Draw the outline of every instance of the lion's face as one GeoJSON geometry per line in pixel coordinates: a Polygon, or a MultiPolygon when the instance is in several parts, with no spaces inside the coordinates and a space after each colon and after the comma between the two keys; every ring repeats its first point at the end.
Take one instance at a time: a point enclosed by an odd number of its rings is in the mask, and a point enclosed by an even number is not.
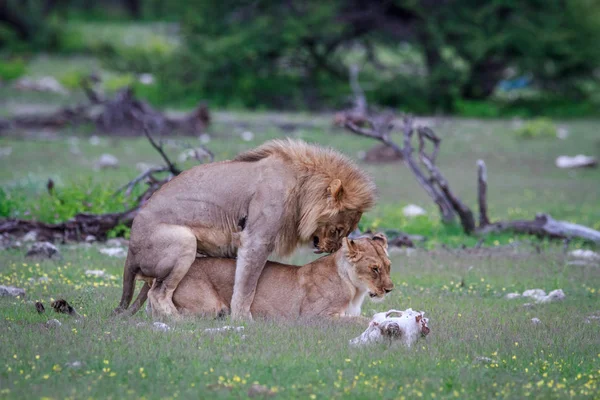
{"type": "Polygon", "coordinates": [[[312,243],[315,249],[315,253],[324,253],[322,252],[332,253],[338,250],[342,245],[342,240],[355,230],[362,215],[362,213],[358,211],[342,211],[332,218],[321,223],[313,235],[313,241],[312,243]]]}
{"type": "Polygon", "coordinates": [[[343,248],[347,259],[352,267],[351,277],[354,281],[367,289],[370,297],[375,301],[384,299],[385,295],[393,290],[394,286],[390,277],[390,270],[391,264],[387,252],[387,238],[382,234],[376,234],[373,239],[367,238],[363,238],[352,240],[348,239],[344,239],[343,248]]]}

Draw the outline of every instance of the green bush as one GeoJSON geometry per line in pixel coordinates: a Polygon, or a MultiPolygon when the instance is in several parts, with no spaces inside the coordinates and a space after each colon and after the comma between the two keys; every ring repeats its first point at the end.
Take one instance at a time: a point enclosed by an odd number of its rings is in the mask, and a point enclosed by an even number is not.
{"type": "MultiPolygon", "coordinates": [[[[29,188],[21,187],[15,187],[8,189],[0,188],[0,216],[7,218],[23,218],[37,220],[49,223],[58,223],[69,219],[82,212],[95,213],[122,212],[130,205],[122,195],[114,196],[115,188],[104,183],[96,183],[90,180],[76,181],[64,186],[57,185],[51,195],[43,188],[39,187],[39,195],[32,195],[29,188]]],[[[135,194],[130,198],[135,198],[135,194]]]]}
{"type": "Polygon", "coordinates": [[[0,81],[11,81],[18,78],[24,74],[26,70],[27,66],[26,62],[23,59],[17,58],[16,59],[0,60],[0,81]]]}
{"type": "Polygon", "coordinates": [[[517,137],[523,139],[553,138],[556,138],[557,133],[557,129],[554,123],[550,119],[546,118],[538,118],[527,122],[520,128],[515,130],[514,132],[517,137]]]}

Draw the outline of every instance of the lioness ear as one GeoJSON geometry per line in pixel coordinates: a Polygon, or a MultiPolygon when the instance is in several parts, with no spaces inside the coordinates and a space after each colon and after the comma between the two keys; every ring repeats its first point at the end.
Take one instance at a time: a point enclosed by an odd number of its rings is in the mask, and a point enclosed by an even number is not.
{"type": "Polygon", "coordinates": [[[381,243],[383,247],[387,249],[388,245],[388,241],[386,235],[382,233],[377,233],[373,236],[372,240],[377,241],[381,243]]]}
{"type": "Polygon", "coordinates": [[[416,318],[416,322],[419,323],[421,321],[422,317],[422,315],[417,315],[416,318]]]}
{"type": "Polygon", "coordinates": [[[342,239],[342,244],[343,246],[346,250],[349,256],[351,257],[355,255],[357,251],[356,245],[354,241],[355,240],[353,240],[346,237],[342,239]]]}
{"type": "Polygon", "coordinates": [[[332,199],[336,202],[340,200],[342,195],[343,191],[342,183],[340,179],[334,179],[330,184],[328,188],[328,192],[332,199]]]}

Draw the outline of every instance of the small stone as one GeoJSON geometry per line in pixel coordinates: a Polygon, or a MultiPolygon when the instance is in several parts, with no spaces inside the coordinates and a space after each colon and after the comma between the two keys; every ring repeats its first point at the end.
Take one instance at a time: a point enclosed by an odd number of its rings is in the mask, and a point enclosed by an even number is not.
{"type": "Polygon", "coordinates": [[[85,273],[86,276],[105,277],[106,273],[104,270],[86,270],[85,273]]]}
{"type": "Polygon", "coordinates": [[[532,303],[524,303],[523,306],[525,308],[533,308],[535,305],[532,303]]]}
{"type": "Polygon", "coordinates": [[[118,168],[119,166],[119,160],[113,155],[105,153],[106,154],[102,154],[96,163],[97,168],[103,169],[112,168],[118,168]]]}
{"type": "Polygon", "coordinates": [[[524,291],[522,295],[524,297],[530,297],[535,299],[539,298],[544,297],[546,296],[546,292],[544,290],[540,289],[531,289],[524,291]]]}
{"type": "Polygon", "coordinates": [[[105,244],[108,247],[121,247],[123,243],[122,242],[121,240],[116,238],[113,238],[106,241],[105,244]]]}
{"type": "Polygon", "coordinates": [[[242,140],[248,142],[252,140],[253,140],[254,136],[253,132],[249,131],[243,131],[241,135],[242,140]]]}
{"type": "Polygon", "coordinates": [[[29,250],[26,254],[26,257],[52,258],[60,255],[58,248],[49,242],[37,242],[32,244],[29,250]]]}
{"type": "Polygon", "coordinates": [[[62,324],[59,320],[55,319],[51,319],[46,322],[46,326],[50,328],[56,328],[62,326],[62,324]]]}
{"type": "Polygon", "coordinates": [[[569,130],[565,127],[558,127],[557,130],[556,134],[558,139],[564,140],[568,138],[569,134],[569,130]]]}
{"type": "Polygon", "coordinates": [[[100,138],[98,136],[94,135],[90,137],[89,142],[92,146],[98,146],[101,142],[100,138]]]}
{"type": "Polygon", "coordinates": [[[0,285],[0,297],[25,297],[26,293],[24,289],[11,286],[8,286],[0,285]]]}
{"type": "Polygon", "coordinates": [[[277,393],[272,390],[267,387],[267,386],[255,383],[253,384],[252,384],[248,390],[247,395],[252,398],[254,397],[261,396],[261,397],[268,396],[273,396],[277,393]]]}
{"type": "Polygon", "coordinates": [[[12,147],[0,147],[0,158],[6,157],[10,155],[12,152],[12,147]]]}
{"type": "Polygon", "coordinates": [[[426,211],[422,208],[416,205],[412,204],[406,206],[402,209],[404,216],[409,217],[414,217],[424,215],[426,215],[426,211]]]}
{"type": "Polygon", "coordinates": [[[519,293],[509,293],[505,295],[505,298],[510,300],[511,299],[520,298],[521,296],[521,294],[519,293]]]}
{"type": "Polygon", "coordinates": [[[35,231],[30,231],[22,237],[23,242],[36,242],[37,240],[37,232],[35,231]]]}
{"type": "Polygon", "coordinates": [[[558,289],[553,291],[552,291],[545,297],[539,300],[538,302],[542,303],[546,303],[560,301],[565,300],[566,296],[562,289],[558,289]]]}
{"type": "Polygon", "coordinates": [[[154,82],[154,77],[152,74],[148,73],[143,73],[139,75],[138,79],[141,84],[146,85],[152,85],[154,82]]]}
{"type": "Polygon", "coordinates": [[[491,358],[482,356],[477,356],[474,361],[476,362],[489,363],[493,363],[496,361],[492,359],[491,358]]]}
{"type": "Polygon", "coordinates": [[[85,239],[86,244],[87,243],[91,243],[96,241],[96,237],[93,235],[87,235],[85,239]]]}
{"type": "Polygon", "coordinates": [[[107,248],[103,248],[97,250],[103,254],[107,255],[111,257],[124,258],[127,256],[127,252],[125,249],[118,247],[111,247],[107,248]]]}
{"type": "Polygon", "coordinates": [[[210,134],[204,133],[199,136],[199,140],[201,144],[208,144],[211,140],[210,134]]]}
{"type": "Polygon", "coordinates": [[[538,318],[535,317],[531,319],[531,321],[534,325],[541,324],[541,320],[538,318]]]}
{"type": "Polygon", "coordinates": [[[66,363],[65,365],[67,368],[76,369],[81,368],[83,365],[84,364],[80,361],[73,361],[75,362],[66,363]]]}
{"type": "Polygon", "coordinates": [[[591,250],[578,249],[570,252],[569,255],[575,258],[578,258],[588,260],[600,260],[600,254],[597,253],[591,250]]]}
{"type": "Polygon", "coordinates": [[[166,324],[161,322],[154,322],[153,325],[153,330],[161,332],[167,332],[172,329],[166,324]]]}

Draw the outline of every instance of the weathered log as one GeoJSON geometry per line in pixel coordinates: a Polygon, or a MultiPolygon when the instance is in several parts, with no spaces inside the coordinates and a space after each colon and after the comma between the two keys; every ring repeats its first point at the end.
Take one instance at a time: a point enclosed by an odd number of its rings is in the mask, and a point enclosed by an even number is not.
{"type": "Polygon", "coordinates": [[[517,233],[528,234],[556,239],[567,239],[578,238],[598,244],[600,244],[600,232],[585,226],[564,221],[558,221],[552,218],[550,215],[541,213],[536,215],[535,219],[529,220],[502,221],[490,224],[478,229],[476,233],[481,235],[509,231],[517,233]]]}

